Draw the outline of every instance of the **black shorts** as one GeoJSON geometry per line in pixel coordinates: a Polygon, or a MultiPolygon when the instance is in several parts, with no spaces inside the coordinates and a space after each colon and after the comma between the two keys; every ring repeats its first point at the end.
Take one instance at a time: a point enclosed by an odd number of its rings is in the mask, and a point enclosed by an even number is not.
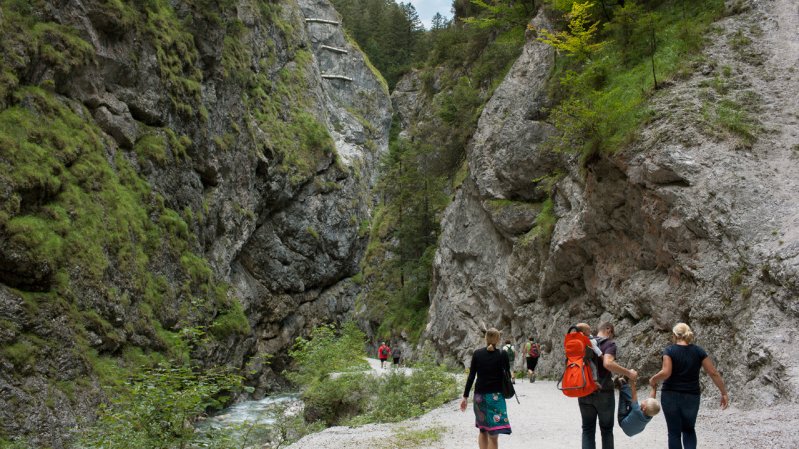
{"type": "Polygon", "coordinates": [[[539,357],[528,357],[526,358],[527,364],[527,369],[533,371],[534,371],[537,365],[539,357]]]}
{"type": "Polygon", "coordinates": [[[394,365],[398,365],[399,363],[400,358],[398,357],[394,358],[393,359],[393,363],[394,365]]]}

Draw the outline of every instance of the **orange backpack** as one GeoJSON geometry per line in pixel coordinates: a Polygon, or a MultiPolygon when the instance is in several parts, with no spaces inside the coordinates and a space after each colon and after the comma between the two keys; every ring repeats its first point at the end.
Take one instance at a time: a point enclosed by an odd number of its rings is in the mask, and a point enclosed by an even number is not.
{"type": "Polygon", "coordinates": [[[591,344],[589,338],[580,332],[572,332],[565,335],[564,344],[565,353],[567,358],[565,370],[561,379],[558,383],[558,388],[562,391],[564,395],[571,397],[583,397],[592,393],[598,389],[598,385],[594,380],[591,367],[585,362],[586,348],[591,344]]]}

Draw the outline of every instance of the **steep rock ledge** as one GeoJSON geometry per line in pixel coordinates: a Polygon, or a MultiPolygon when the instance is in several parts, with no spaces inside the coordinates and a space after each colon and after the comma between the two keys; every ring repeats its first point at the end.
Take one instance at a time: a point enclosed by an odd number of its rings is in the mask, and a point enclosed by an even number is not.
{"type": "Polygon", "coordinates": [[[604,157],[580,174],[575,160],[553,158],[538,146],[548,131],[533,103],[542,104],[540,82],[551,71],[550,49],[532,40],[483,113],[469,153],[470,176],[447,209],[434,269],[430,320],[425,335],[444,354],[452,354],[464,362],[481,340],[483,323],[498,327],[517,342],[534,333],[545,346],[540,366],[541,375],[559,376],[563,358],[562,335],[573,322],[616,322],[621,362],[651,376],[660,365],[660,350],[668,343],[670,327],[678,320],[688,321],[720,367],[736,401],[755,405],[795,399],[799,390],[798,351],[789,344],[796,338],[799,261],[799,203],[797,140],[796,98],[789,97],[799,86],[799,75],[789,67],[797,65],[797,18],[788,1],[754,3],[751,10],[718,22],[722,31],[706,51],[708,67],[697,67],[697,73],[658,92],[652,102],[656,118],[644,128],[636,144],[621,154],[604,157]],[[750,148],[702,119],[703,97],[712,104],[721,100],[706,84],[725,66],[730,67],[735,90],[757,100],[750,105],[765,130],[750,148]],[[550,236],[529,219],[526,226],[509,227],[500,212],[522,202],[533,207],[542,200],[534,180],[560,170],[552,197],[552,214],[557,220],[550,236]],[[730,38],[740,32],[753,41],[744,51],[731,48],[730,38]]]}

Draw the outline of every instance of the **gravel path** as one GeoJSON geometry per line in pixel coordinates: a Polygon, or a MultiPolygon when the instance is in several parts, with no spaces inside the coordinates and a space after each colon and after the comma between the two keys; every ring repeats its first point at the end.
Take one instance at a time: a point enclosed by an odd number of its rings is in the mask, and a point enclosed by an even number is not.
{"type": "MultiPolygon", "coordinates": [[[[471,408],[461,414],[457,399],[421,417],[398,423],[369,425],[355,428],[335,427],[306,437],[293,445],[289,449],[475,449],[477,433],[471,408]],[[410,433],[424,429],[439,429],[441,438],[436,443],[422,438],[412,442],[404,441],[410,433]]],[[[539,381],[533,384],[519,381],[516,385],[521,404],[509,400],[509,413],[514,434],[499,436],[501,449],[548,449],[579,448],[581,443],[580,415],[576,400],[563,396],[552,381],[539,381]]],[[[799,429],[799,414],[794,406],[789,405],[759,410],[745,411],[733,407],[723,412],[719,410],[715,399],[704,399],[697,427],[700,446],[705,449],[752,448],[799,449],[799,438],[792,429],[799,429]]],[[[644,432],[632,438],[624,435],[618,427],[614,427],[616,449],[662,448],[667,446],[665,418],[660,414],[653,419],[644,432]]]]}
{"type": "MultiPolygon", "coordinates": [[[[470,405],[464,414],[458,408],[457,399],[418,418],[390,424],[374,424],[358,427],[333,427],[306,437],[287,448],[289,449],[477,449],[477,431],[470,405]],[[433,441],[430,435],[439,435],[438,441],[433,441]],[[426,439],[420,431],[429,430],[426,439]]],[[[577,405],[577,400],[564,396],[552,381],[525,382],[520,380],[515,384],[520,404],[513,400],[508,401],[508,410],[514,434],[499,436],[501,449],[548,449],[579,448],[581,443],[580,411],[577,405]]],[[[794,429],[799,428],[799,408],[790,404],[763,409],[743,410],[737,407],[733,396],[733,406],[723,412],[718,406],[718,397],[703,398],[697,425],[700,448],[707,449],[751,448],[799,449],[799,436],[794,429]]],[[[643,432],[633,437],[626,436],[616,424],[613,431],[616,449],[638,449],[644,447],[667,447],[666,422],[661,413],[652,420],[643,432]]],[[[378,374],[389,372],[389,368],[380,370],[380,361],[368,359],[373,371],[378,374]]],[[[648,390],[639,390],[639,399],[644,397],[648,390]]],[[[597,428],[597,443],[599,448],[599,430],[597,428]]],[[[412,370],[404,367],[406,374],[412,370]]]]}

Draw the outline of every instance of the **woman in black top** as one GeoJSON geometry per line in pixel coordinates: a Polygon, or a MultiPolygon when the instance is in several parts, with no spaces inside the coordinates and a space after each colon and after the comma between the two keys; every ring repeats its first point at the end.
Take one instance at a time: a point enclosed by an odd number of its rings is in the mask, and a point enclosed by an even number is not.
{"type": "Polygon", "coordinates": [[[700,393],[699,374],[700,368],[704,368],[721,393],[721,410],[728,408],[729,398],[723,380],[707,353],[699,346],[692,344],[694,334],[686,323],[678,323],[673,329],[673,344],[667,347],[663,353],[662,369],[649,380],[652,391],[651,396],[655,398],[658,382],[663,381],[661,404],[667,424],[669,449],[696,449],[697,443],[695,425],[700,403],[700,393]]]}
{"type": "Polygon", "coordinates": [[[492,327],[486,333],[485,338],[487,347],[476,350],[473,355],[467,381],[460,406],[461,411],[465,411],[469,394],[476,377],[474,401],[475,425],[480,431],[478,438],[479,449],[498,449],[498,434],[511,434],[511,428],[508,417],[505,399],[502,393],[502,383],[503,369],[510,373],[510,366],[507,356],[497,347],[500,340],[500,332],[492,327]]]}

